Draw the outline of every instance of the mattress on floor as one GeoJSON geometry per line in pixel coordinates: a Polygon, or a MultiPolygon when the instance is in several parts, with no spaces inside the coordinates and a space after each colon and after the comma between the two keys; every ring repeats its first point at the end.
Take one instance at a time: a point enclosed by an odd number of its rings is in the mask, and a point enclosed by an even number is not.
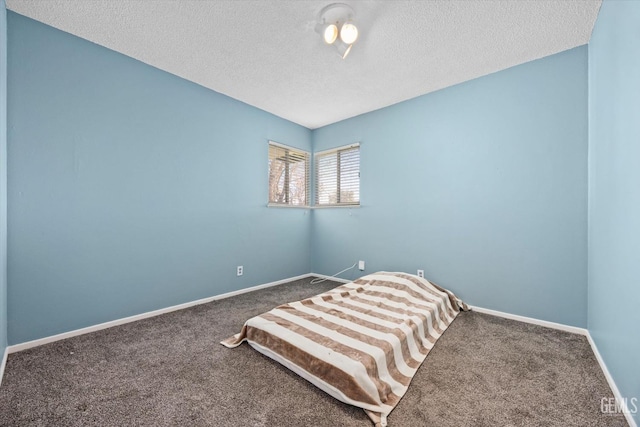
{"type": "Polygon", "coordinates": [[[415,373],[435,343],[461,310],[468,310],[467,306],[451,292],[417,276],[403,273],[378,272],[310,298],[281,305],[246,322],[240,333],[221,342],[230,349],[246,341],[256,350],[277,361],[340,401],[362,408],[377,426],[386,426],[386,418],[405,393],[415,373]]]}

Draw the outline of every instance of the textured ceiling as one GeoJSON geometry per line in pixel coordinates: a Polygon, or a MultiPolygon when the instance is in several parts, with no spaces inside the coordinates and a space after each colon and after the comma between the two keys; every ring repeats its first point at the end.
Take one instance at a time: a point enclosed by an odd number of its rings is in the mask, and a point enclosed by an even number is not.
{"type": "Polygon", "coordinates": [[[177,1],[113,0],[107,1],[65,0],[5,0],[9,9],[109,48],[312,129],[519,64],[588,43],[602,0],[522,0],[500,1],[478,0],[446,1],[345,1],[355,9],[360,37],[345,61],[313,31],[318,12],[332,1],[256,0],[177,1]]]}

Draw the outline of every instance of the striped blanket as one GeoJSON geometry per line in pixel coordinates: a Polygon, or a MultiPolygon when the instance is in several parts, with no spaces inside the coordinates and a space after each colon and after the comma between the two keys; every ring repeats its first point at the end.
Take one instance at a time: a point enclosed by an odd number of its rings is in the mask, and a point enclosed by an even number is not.
{"type": "Polygon", "coordinates": [[[400,273],[378,272],[311,298],[279,306],[268,312],[250,319],[244,325],[240,333],[222,342],[228,348],[236,347],[246,340],[255,349],[282,364],[340,401],[362,408],[377,426],[386,426],[388,415],[399,402],[417,370],[436,341],[459,313],[459,309],[468,310],[467,306],[452,293],[422,278],[412,275],[400,273]]]}

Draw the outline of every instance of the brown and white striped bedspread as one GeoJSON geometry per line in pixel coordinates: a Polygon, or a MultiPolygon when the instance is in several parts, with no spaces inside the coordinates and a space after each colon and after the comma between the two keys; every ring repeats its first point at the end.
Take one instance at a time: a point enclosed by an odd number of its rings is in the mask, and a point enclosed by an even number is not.
{"type": "Polygon", "coordinates": [[[340,401],[363,408],[376,425],[386,426],[386,418],[406,392],[412,378],[434,344],[461,310],[468,310],[467,306],[452,293],[422,278],[404,273],[377,272],[311,298],[279,306],[268,312],[250,319],[244,325],[240,333],[221,343],[231,349],[246,341],[257,350],[287,367],[340,401]]]}

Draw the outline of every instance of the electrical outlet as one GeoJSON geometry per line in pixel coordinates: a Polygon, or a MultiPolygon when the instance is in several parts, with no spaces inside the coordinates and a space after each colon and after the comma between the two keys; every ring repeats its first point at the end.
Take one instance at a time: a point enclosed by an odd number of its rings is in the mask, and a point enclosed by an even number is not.
{"type": "Polygon", "coordinates": [[[418,277],[424,278],[424,270],[417,270],[417,273],[418,277]]]}
{"type": "Polygon", "coordinates": [[[360,271],[364,271],[365,269],[365,261],[361,260],[360,260],[358,264],[358,267],[360,271]]]}
{"type": "Polygon", "coordinates": [[[237,266],[237,276],[242,276],[243,274],[243,266],[237,266]]]}

